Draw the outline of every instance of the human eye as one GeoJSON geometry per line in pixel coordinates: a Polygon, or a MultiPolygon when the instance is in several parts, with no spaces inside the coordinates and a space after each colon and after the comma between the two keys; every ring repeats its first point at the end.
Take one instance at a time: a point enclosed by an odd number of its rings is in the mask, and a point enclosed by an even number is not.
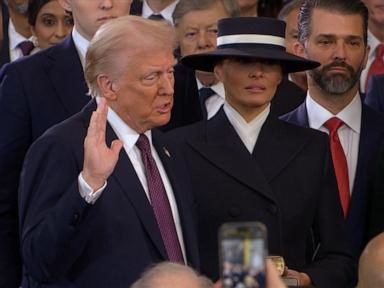
{"type": "Polygon", "coordinates": [[[219,30],[215,27],[216,28],[212,28],[208,29],[208,33],[212,34],[217,35],[218,31],[219,30]]]}
{"type": "Polygon", "coordinates": [[[195,31],[189,30],[191,31],[186,31],[184,35],[186,37],[184,38],[191,39],[195,38],[196,34],[197,36],[197,31],[195,31]]]}
{"type": "Polygon", "coordinates": [[[67,15],[64,19],[64,21],[65,25],[69,26],[73,26],[74,24],[73,18],[68,16],[67,15]]]}
{"type": "Polygon", "coordinates": [[[48,27],[54,26],[57,22],[56,17],[49,15],[45,15],[44,17],[43,15],[42,21],[43,25],[44,25],[48,27]]]}

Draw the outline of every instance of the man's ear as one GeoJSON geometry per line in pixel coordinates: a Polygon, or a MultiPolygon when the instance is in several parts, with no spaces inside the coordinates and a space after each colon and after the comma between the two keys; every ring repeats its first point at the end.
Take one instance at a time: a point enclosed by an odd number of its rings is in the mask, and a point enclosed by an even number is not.
{"type": "MultiPolygon", "coordinates": [[[[71,1],[72,0],[58,0],[59,4],[61,5],[63,9],[67,11],[72,12],[71,1]]],[[[79,0],[75,0],[77,1],[79,0]]]]}
{"type": "Polygon", "coordinates": [[[101,74],[97,76],[97,83],[101,96],[105,98],[109,101],[114,101],[117,97],[116,90],[116,86],[117,84],[110,80],[108,76],[104,74],[101,74]]]}
{"type": "Polygon", "coordinates": [[[302,43],[298,41],[295,41],[294,45],[293,43],[293,51],[295,55],[300,56],[306,58],[305,51],[304,47],[302,43]]]}

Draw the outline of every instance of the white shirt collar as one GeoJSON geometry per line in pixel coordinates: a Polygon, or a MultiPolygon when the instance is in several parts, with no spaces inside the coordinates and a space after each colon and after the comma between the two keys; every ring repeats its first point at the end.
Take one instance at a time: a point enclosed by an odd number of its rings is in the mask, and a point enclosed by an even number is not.
{"type": "Polygon", "coordinates": [[[245,120],[237,111],[226,102],[224,104],[224,111],[227,116],[229,121],[232,125],[242,141],[249,152],[252,153],[262,127],[266,120],[269,114],[270,110],[270,104],[256,117],[248,123],[245,120]]]}
{"type": "Polygon", "coordinates": [[[376,56],[376,49],[379,44],[381,44],[381,43],[368,29],[368,43],[370,47],[369,57],[370,59],[374,59],[376,56]]]}
{"type": "MultiPolygon", "coordinates": [[[[124,146],[125,149],[127,153],[132,150],[136,143],[140,135],[140,134],[126,124],[117,114],[112,108],[108,107],[107,121],[109,123],[119,139],[123,142],[124,146]]],[[[151,145],[152,147],[152,141],[151,130],[149,130],[144,133],[148,138],[151,145]]],[[[96,99],[97,104],[100,100],[100,96],[96,97],[96,99]]]]}
{"type": "Polygon", "coordinates": [[[148,18],[153,14],[161,14],[165,20],[170,21],[168,22],[173,23],[173,20],[172,15],[175,8],[179,0],[174,1],[173,3],[168,6],[158,13],[154,12],[148,5],[146,0],[143,1],[142,16],[144,18],[148,18]]]}
{"type": "Polygon", "coordinates": [[[335,116],[341,120],[351,129],[355,132],[359,134],[361,127],[361,122],[362,106],[361,99],[359,93],[357,93],[350,103],[342,110],[336,115],[334,115],[316,102],[317,101],[313,100],[308,92],[306,99],[306,106],[308,115],[309,125],[312,128],[319,130],[323,126],[326,121],[335,116]]]}
{"type": "MultiPolygon", "coordinates": [[[[225,92],[224,87],[222,82],[219,82],[213,85],[208,87],[209,88],[211,88],[216,94],[217,95],[224,99],[225,99],[225,92]]],[[[200,82],[198,78],[196,78],[197,85],[198,89],[199,90],[204,87],[207,87],[200,82]]]]}
{"type": "Polygon", "coordinates": [[[85,58],[87,50],[89,46],[90,41],[89,41],[85,38],[77,31],[75,27],[72,30],[72,36],[74,43],[75,46],[81,61],[83,68],[85,63],[85,58]]]}
{"type": "Polygon", "coordinates": [[[31,40],[31,38],[26,38],[17,32],[11,18],[9,18],[9,25],[8,29],[9,41],[9,49],[11,50],[17,48],[18,45],[22,42],[27,40],[31,40]]]}

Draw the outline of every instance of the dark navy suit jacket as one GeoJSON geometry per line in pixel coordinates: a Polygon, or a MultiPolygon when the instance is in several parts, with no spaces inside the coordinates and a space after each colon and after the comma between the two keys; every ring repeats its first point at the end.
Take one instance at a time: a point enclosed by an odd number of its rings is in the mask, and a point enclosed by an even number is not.
{"type": "Polygon", "coordinates": [[[203,121],[169,132],[172,136],[185,144],[185,154],[191,174],[193,188],[197,196],[200,259],[203,273],[216,280],[219,275],[218,227],[225,222],[252,221],[259,221],[265,224],[268,230],[268,250],[270,254],[283,256],[288,266],[292,269],[308,273],[316,287],[332,288],[349,287],[353,277],[353,262],[346,246],[345,232],[340,203],[337,201],[338,197],[336,180],[334,174],[326,136],[317,131],[296,126],[277,119],[274,115],[268,117],[261,130],[252,155],[246,148],[222,109],[208,121],[203,121]],[[313,234],[321,238],[321,245],[316,253],[308,240],[313,234]]]}
{"type": "Polygon", "coordinates": [[[17,195],[20,172],[25,154],[30,145],[51,126],[67,118],[80,110],[91,99],[86,94],[87,89],[83,74],[82,66],[70,34],[63,42],[51,48],[41,51],[34,55],[17,60],[4,66],[0,72],[0,206],[0,287],[18,287],[20,280],[20,274],[21,268],[20,261],[17,216],[17,195]]]}
{"type": "Polygon", "coordinates": [[[384,113],[384,75],[376,75],[378,76],[373,76],[370,81],[369,84],[364,102],[373,109],[380,112],[384,113]]]}
{"type": "MultiPolygon", "coordinates": [[[[368,225],[368,203],[371,196],[369,194],[372,189],[373,176],[375,171],[379,148],[384,135],[384,119],[382,115],[363,104],[362,113],[358,160],[350,205],[346,221],[347,227],[347,231],[352,253],[358,258],[367,241],[368,237],[367,233],[368,225]]],[[[281,117],[281,119],[300,126],[309,127],[308,116],[305,102],[295,110],[281,117]]]]}
{"type": "MultiPolygon", "coordinates": [[[[89,205],[81,198],[78,187],[78,176],[83,167],[84,141],[92,112],[97,108],[94,100],[79,113],[49,130],[33,144],[26,157],[20,184],[20,201],[21,243],[23,258],[30,276],[30,281],[39,287],[101,287],[127,288],[151,263],[163,261],[168,259],[155,218],[154,213],[139,179],[124,149],[121,150],[118,162],[101,196],[94,205],[89,205]]],[[[198,269],[198,255],[195,224],[195,203],[183,156],[176,145],[160,131],[152,129],[153,143],[163,164],[173,189],[180,217],[188,263],[198,269]]],[[[112,128],[107,124],[106,141],[108,145],[117,138],[112,128]]]]}

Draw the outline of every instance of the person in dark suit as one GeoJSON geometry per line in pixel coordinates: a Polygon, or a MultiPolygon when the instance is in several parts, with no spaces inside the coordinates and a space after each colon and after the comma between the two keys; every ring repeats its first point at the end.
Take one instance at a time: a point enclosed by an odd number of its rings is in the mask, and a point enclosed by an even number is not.
{"type": "Polygon", "coordinates": [[[198,257],[195,231],[194,200],[183,157],[173,142],[154,128],[164,124],[169,120],[173,99],[173,68],[175,61],[173,54],[174,35],[172,26],[133,16],[124,16],[103,25],[93,39],[87,53],[85,68],[85,77],[94,99],[80,112],[49,130],[33,144],[26,157],[20,183],[20,211],[21,249],[30,283],[47,287],[129,287],[151,263],[168,260],[188,264],[198,268],[198,257]]]}
{"type": "Polygon", "coordinates": [[[107,21],[105,17],[116,17],[129,14],[130,1],[113,0],[106,4],[100,5],[99,1],[60,0],[60,2],[67,11],[73,11],[75,27],[71,34],[61,43],[56,46],[4,66],[0,73],[0,201],[0,287],[19,287],[21,271],[17,217],[17,197],[18,185],[22,163],[26,152],[29,147],[46,129],[76,113],[90,100],[84,78],[82,64],[89,41],[100,25],[107,21]]]}
{"type": "Polygon", "coordinates": [[[33,45],[30,39],[32,35],[27,16],[28,0],[14,1],[16,0],[4,0],[1,2],[2,24],[2,29],[3,35],[0,50],[0,67],[7,63],[11,62],[25,55],[28,55],[33,49],[33,45]],[[19,45],[26,40],[30,45],[26,46],[31,48],[27,48],[24,52],[19,45]]]}
{"type": "Polygon", "coordinates": [[[332,129],[327,125],[334,120],[339,121],[340,125],[334,137],[341,146],[341,155],[343,159],[334,157],[334,166],[338,165],[343,162],[344,168],[336,171],[340,196],[343,206],[351,251],[357,260],[367,241],[367,216],[368,212],[367,205],[372,183],[377,155],[384,133],[384,117],[362,103],[359,91],[359,82],[360,74],[367,60],[368,51],[367,46],[367,21],[368,13],[366,7],[359,1],[353,0],[349,1],[307,0],[302,8],[299,20],[299,41],[296,47],[297,54],[305,56],[309,59],[322,63],[320,67],[307,72],[309,90],[305,103],[282,118],[287,121],[301,126],[314,128],[332,135],[332,129]]]}
{"type": "Polygon", "coordinates": [[[185,144],[185,154],[192,178],[193,188],[197,196],[199,227],[199,241],[202,272],[215,280],[218,276],[218,257],[217,230],[222,223],[240,221],[262,221],[268,229],[268,247],[270,255],[281,255],[289,268],[285,275],[298,279],[301,287],[311,284],[317,287],[349,287],[353,273],[352,257],[346,248],[342,213],[326,135],[317,131],[292,125],[270,115],[270,103],[284,72],[293,72],[314,68],[319,64],[285,52],[284,44],[285,22],[269,18],[251,17],[220,19],[218,29],[218,47],[216,51],[187,56],[181,60],[184,65],[205,71],[213,71],[225,87],[226,101],[222,109],[211,119],[172,131],[171,135],[185,144]],[[319,248],[312,247],[312,238],[320,241],[319,248]]]}
{"type": "Polygon", "coordinates": [[[173,24],[172,18],[172,14],[178,1],[179,0],[133,0],[131,6],[131,14],[134,15],[140,16],[144,18],[152,19],[157,20],[166,20],[173,24]]]}
{"type": "Polygon", "coordinates": [[[372,76],[368,86],[368,90],[365,97],[364,102],[367,105],[373,109],[382,113],[384,112],[384,75],[375,75],[377,76],[372,76]]]}

